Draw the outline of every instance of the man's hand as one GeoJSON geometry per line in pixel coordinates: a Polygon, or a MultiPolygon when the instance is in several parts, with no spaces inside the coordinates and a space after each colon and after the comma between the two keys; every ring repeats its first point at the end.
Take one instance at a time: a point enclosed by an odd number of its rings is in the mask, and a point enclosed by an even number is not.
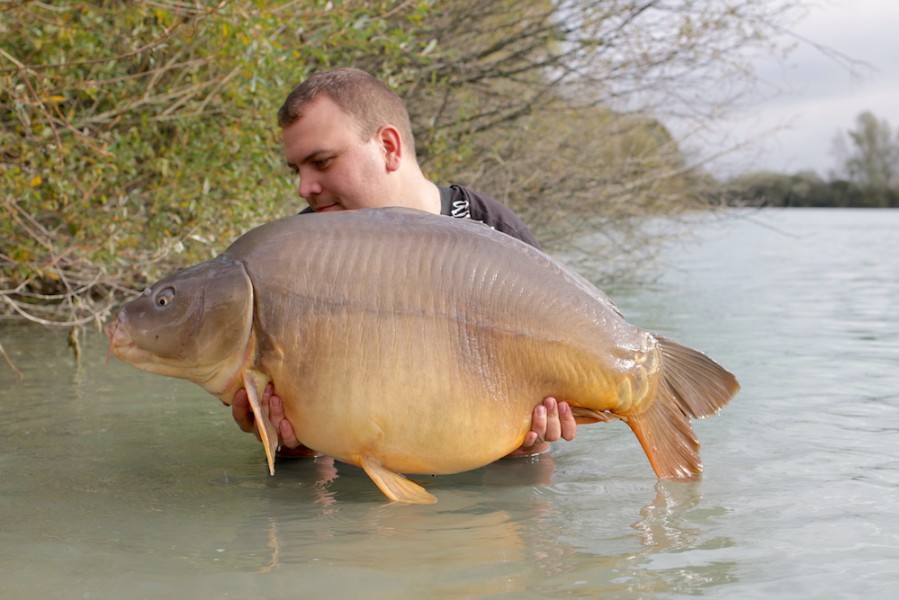
{"type": "MultiPolygon", "coordinates": [[[[258,440],[262,440],[257,430],[246,390],[242,388],[236,392],[232,400],[231,407],[233,419],[238,425],[242,431],[255,434],[258,440]]],[[[267,406],[269,395],[269,386],[267,386],[262,399],[263,406],[267,406]]]]}
{"type": "Polygon", "coordinates": [[[511,458],[531,456],[543,453],[549,449],[550,443],[562,439],[570,441],[575,438],[577,425],[569,405],[565,402],[558,402],[554,397],[546,397],[543,402],[535,407],[532,414],[532,426],[520,448],[508,455],[507,458],[511,458]]]}
{"type": "MultiPolygon", "coordinates": [[[[260,403],[265,416],[270,420],[278,433],[279,439],[279,447],[277,455],[283,457],[313,457],[321,455],[300,444],[290,423],[284,416],[283,407],[280,397],[274,395],[273,384],[269,382],[264,391],[260,403]]],[[[231,405],[233,418],[242,431],[254,433],[257,439],[261,441],[245,389],[241,389],[235,394],[231,405]]]]}
{"type": "MultiPolygon", "coordinates": [[[[532,414],[532,429],[526,436],[521,447],[507,457],[522,457],[540,454],[548,450],[550,443],[562,439],[570,441],[575,438],[577,426],[569,405],[565,402],[558,402],[554,397],[547,397],[543,402],[535,407],[532,414]]],[[[284,416],[283,408],[280,397],[274,394],[273,386],[270,382],[266,387],[260,402],[263,411],[278,431],[280,444],[278,456],[316,456],[317,454],[304,446],[299,442],[291,425],[284,416]]],[[[254,433],[260,439],[245,390],[241,389],[235,394],[231,405],[233,418],[242,431],[254,433]]]]}

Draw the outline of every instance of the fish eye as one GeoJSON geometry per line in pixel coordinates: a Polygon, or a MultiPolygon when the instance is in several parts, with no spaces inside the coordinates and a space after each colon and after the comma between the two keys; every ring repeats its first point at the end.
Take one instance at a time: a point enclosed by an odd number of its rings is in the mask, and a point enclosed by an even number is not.
{"type": "Polygon", "coordinates": [[[173,288],[168,287],[159,291],[156,295],[154,301],[156,305],[160,307],[164,307],[170,304],[174,299],[175,294],[173,288]]]}

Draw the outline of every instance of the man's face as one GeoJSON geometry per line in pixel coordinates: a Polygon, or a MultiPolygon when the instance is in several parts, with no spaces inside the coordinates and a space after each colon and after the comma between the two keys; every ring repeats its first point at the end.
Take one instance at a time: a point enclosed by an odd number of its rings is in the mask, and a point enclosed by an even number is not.
{"type": "Polygon", "coordinates": [[[384,152],[377,135],[371,140],[363,141],[353,119],[326,96],[320,96],[305,106],[301,118],[282,130],[285,161],[299,176],[298,193],[317,212],[387,206],[385,195],[387,171],[384,152]]]}

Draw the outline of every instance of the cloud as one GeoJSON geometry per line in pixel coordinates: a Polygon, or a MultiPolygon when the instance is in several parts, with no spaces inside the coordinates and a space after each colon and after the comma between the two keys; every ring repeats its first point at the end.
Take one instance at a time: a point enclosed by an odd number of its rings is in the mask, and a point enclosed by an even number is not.
{"type": "Polygon", "coordinates": [[[804,42],[781,64],[769,59],[759,59],[754,64],[763,83],[760,93],[738,117],[723,123],[716,136],[703,150],[713,153],[732,141],[748,141],[761,132],[776,130],[746,149],[713,163],[710,169],[713,173],[727,175],[756,170],[767,170],[790,173],[805,170],[814,170],[825,176],[836,166],[831,143],[838,131],[853,128],[857,114],[867,110],[888,121],[895,128],[899,127],[899,38],[895,30],[899,21],[899,3],[892,0],[857,0],[824,3],[814,10],[795,27],[795,32],[803,38],[857,61],[853,69],[804,42]],[[773,90],[779,90],[774,98],[765,98],[773,90]]]}

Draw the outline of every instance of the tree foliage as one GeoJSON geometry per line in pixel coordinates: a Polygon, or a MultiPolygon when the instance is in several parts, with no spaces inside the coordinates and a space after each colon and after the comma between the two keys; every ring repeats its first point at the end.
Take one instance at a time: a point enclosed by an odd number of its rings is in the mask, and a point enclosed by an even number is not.
{"type": "Polygon", "coordinates": [[[855,128],[845,133],[839,132],[835,140],[835,152],[841,163],[838,173],[844,174],[846,179],[864,191],[866,204],[883,207],[897,206],[896,201],[899,190],[899,129],[894,136],[892,129],[886,120],[877,118],[872,112],[864,111],[857,116],[855,128]]]}
{"type": "Polygon", "coordinates": [[[242,2],[194,3],[157,1],[129,3],[103,2],[59,6],[17,1],[3,7],[0,79],[0,118],[2,126],[0,257],[4,300],[20,314],[40,321],[42,313],[57,314],[59,304],[69,308],[68,323],[90,319],[95,313],[84,300],[113,297],[121,288],[137,288],[164,269],[209,257],[250,226],[294,210],[291,185],[282,166],[274,116],[286,92],[315,67],[354,62],[358,56],[374,56],[396,75],[425,55],[406,31],[420,16],[415,3],[242,2]]]}
{"type": "Polygon", "coordinates": [[[822,207],[861,206],[861,194],[856,186],[845,180],[827,181],[814,172],[807,171],[793,174],[766,172],[757,172],[739,176],[731,179],[721,186],[721,192],[729,204],[748,206],[798,207],[822,207]]]}
{"type": "Polygon", "coordinates": [[[766,46],[795,3],[752,0],[585,1],[581,0],[355,0],[235,1],[33,2],[14,0],[0,4],[0,293],[5,309],[34,320],[75,323],[102,316],[109,302],[122,291],[139,288],[165,270],[209,257],[247,228],[298,209],[292,183],[282,167],[274,113],[287,92],[313,70],[354,64],[382,78],[408,101],[423,165],[434,181],[470,184],[512,205],[550,246],[587,227],[625,232],[632,219],[699,206],[707,179],[696,171],[701,160],[684,153],[682,144],[657,119],[665,113],[690,114],[699,124],[722,105],[689,95],[692,82],[709,77],[739,83],[750,79],[737,49],[766,46]]]}

